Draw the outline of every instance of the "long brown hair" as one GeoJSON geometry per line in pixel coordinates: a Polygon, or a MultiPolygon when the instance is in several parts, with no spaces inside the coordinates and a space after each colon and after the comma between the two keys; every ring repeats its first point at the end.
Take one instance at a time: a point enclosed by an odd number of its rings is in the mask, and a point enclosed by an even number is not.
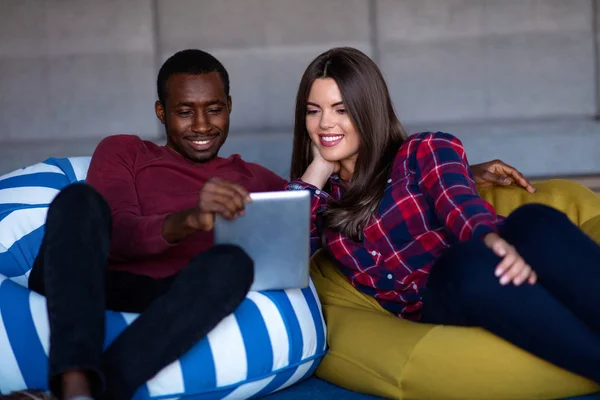
{"type": "Polygon", "coordinates": [[[308,96],[314,81],[320,78],[332,78],[337,83],[346,109],[360,137],[358,155],[352,179],[340,200],[329,204],[326,214],[326,227],[359,241],[363,230],[376,210],[383,195],[390,170],[399,147],[405,140],[406,134],[394,111],[388,89],[382,74],[376,64],[365,54],[355,48],[343,47],[332,49],[318,56],[307,68],[300,83],[296,103],[291,175],[292,181],[302,176],[312,160],[311,141],[306,128],[306,117],[308,96]]]}

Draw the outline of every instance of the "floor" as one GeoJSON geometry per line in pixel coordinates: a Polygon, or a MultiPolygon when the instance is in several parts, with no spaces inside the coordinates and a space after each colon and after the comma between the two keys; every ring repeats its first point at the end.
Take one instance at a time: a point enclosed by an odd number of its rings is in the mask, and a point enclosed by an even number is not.
{"type": "MultiPolygon", "coordinates": [[[[315,377],[313,377],[303,382],[293,386],[283,391],[271,395],[264,398],[266,400],[298,400],[302,399],[321,400],[376,400],[382,398],[357,393],[349,391],[328,383],[315,377]]],[[[564,399],[562,400],[600,400],[600,394],[591,394],[593,395],[582,396],[574,398],[564,399]]]]}

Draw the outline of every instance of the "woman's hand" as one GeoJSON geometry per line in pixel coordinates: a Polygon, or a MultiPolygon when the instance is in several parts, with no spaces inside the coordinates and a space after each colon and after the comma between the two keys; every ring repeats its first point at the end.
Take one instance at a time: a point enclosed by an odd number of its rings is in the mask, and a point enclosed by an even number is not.
{"type": "Polygon", "coordinates": [[[482,187],[494,185],[508,186],[514,184],[520,186],[525,189],[530,193],[534,193],[535,190],[527,179],[516,169],[500,160],[496,160],[473,165],[472,164],[471,168],[476,184],[482,187]]]}
{"type": "Polygon", "coordinates": [[[338,173],[340,170],[340,162],[331,162],[324,159],[321,154],[316,144],[312,142],[311,147],[313,158],[312,163],[316,163],[321,168],[328,172],[328,177],[335,173],[338,173]]]}
{"type": "Polygon", "coordinates": [[[313,160],[301,178],[303,181],[316,187],[322,189],[329,178],[333,174],[339,172],[340,168],[339,162],[332,162],[324,159],[321,154],[316,144],[312,143],[311,148],[313,156],[313,160]]]}
{"type": "Polygon", "coordinates": [[[495,233],[488,233],[483,239],[484,243],[498,256],[503,258],[496,268],[495,274],[500,280],[500,285],[505,285],[512,282],[516,287],[526,281],[532,285],[536,283],[537,279],[537,275],[532,269],[518,253],[515,248],[495,233]]]}

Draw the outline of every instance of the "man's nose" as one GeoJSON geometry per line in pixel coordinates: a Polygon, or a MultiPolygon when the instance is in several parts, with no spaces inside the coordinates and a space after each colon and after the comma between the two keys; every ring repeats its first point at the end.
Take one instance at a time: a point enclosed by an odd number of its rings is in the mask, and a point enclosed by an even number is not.
{"type": "Polygon", "coordinates": [[[195,114],[192,125],[192,131],[199,133],[207,133],[211,130],[211,126],[208,120],[204,114],[205,113],[195,113],[195,114]]]}

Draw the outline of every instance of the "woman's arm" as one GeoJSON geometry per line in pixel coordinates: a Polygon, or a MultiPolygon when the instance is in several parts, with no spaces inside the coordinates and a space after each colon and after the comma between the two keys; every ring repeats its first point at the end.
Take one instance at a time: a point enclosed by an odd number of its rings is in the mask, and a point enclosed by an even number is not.
{"type": "Polygon", "coordinates": [[[430,198],[433,203],[436,215],[454,237],[460,241],[464,241],[474,237],[481,238],[491,232],[497,232],[496,226],[498,219],[497,215],[493,207],[478,195],[463,146],[459,139],[449,134],[441,133],[428,133],[422,135],[421,140],[415,140],[409,145],[418,147],[409,151],[415,151],[416,161],[416,169],[419,186],[423,193],[430,198]]]}

